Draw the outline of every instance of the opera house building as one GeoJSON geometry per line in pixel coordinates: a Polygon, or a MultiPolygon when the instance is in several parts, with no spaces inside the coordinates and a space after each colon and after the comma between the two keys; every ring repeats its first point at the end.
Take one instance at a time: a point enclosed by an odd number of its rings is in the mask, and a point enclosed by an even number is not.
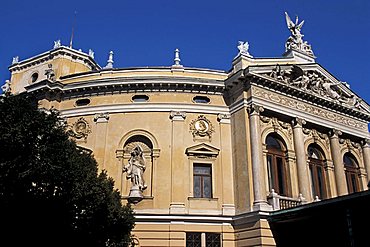
{"type": "Polygon", "coordinates": [[[101,67],[94,59],[94,51],[84,52],[56,42],[51,50],[23,60],[15,57],[9,68],[11,76],[2,89],[13,94],[24,92],[35,95],[39,100],[41,108],[58,110],[67,123],[69,136],[81,147],[92,152],[101,170],[106,170],[121,193],[123,204],[130,203],[135,211],[136,225],[133,233],[137,246],[277,246],[268,218],[275,211],[318,203],[338,197],[366,191],[370,175],[370,153],[368,125],[370,118],[370,106],[349,88],[349,84],[341,81],[315,61],[315,56],[310,44],[303,40],[301,30],[303,23],[293,23],[287,14],[287,24],[291,33],[286,42],[284,55],[274,58],[260,58],[250,55],[248,42],[239,42],[228,71],[188,67],[182,66],[179,49],[175,51],[173,65],[161,67],[115,68],[113,51],[109,54],[107,64],[101,67]]]}

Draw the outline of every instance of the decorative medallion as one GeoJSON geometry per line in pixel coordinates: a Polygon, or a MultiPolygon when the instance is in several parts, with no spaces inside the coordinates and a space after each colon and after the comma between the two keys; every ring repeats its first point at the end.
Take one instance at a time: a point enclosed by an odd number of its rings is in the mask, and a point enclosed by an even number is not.
{"type": "Polygon", "coordinates": [[[91,129],[87,121],[82,117],[81,117],[69,128],[68,133],[71,137],[73,137],[77,139],[82,139],[86,140],[89,133],[91,133],[91,129]]]}
{"type": "Polygon", "coordinates": [[[199,115],[197,119],[193,120],[190,124],[190,131],[191,131],[194,138],[208,138],[210,139],[212,134],[214,131],[214,129],[212,123],[203,115],[199,115]]]}

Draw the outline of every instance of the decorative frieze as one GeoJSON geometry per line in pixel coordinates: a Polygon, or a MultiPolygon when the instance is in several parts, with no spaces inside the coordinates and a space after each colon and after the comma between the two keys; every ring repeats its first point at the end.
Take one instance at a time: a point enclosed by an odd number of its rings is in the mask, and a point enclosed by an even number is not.
{"type": "Polygon", "coordinates": [[[306,114],[310,114],[316,116],[314,117],[321,118],[327,120],[358,129],[365,131],[367,131],[367,124],[341,115],[336,113],[325,110],[307,103],[284,96],[278,94],[270,91],[259,88],[254,88],[252,91],[253,96],[272,102],[276,104],[282,105],[286,107],[300,111],[306,114]]]}

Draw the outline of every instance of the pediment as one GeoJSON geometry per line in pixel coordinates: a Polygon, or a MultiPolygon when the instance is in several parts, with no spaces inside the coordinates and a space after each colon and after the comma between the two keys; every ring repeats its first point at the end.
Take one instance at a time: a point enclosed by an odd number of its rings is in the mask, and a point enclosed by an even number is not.
{"type": "Polygon", "coordinates": [[[185,150],[185,153],[189,156],[198,156],[205,157],[203,156],[212,157],[217,157],[219,153],[220,149],[217,148],[206,143],[202,143],[189,147],[185,150]]]}
{"type": "Polygon", "coordinates": [[[340,109],[348,109],[368,115],[370,114],[370,106],[354,92],[350,88],[348,83],[339,80],[318,64],[290,65],[278,65],[260,66],[248,69],[249,75],[265,80],[259,80],[259,82],[264,84],[264,86],[272,89],[281,91],[286,94],[290,94],[297,97],[328,107],[335,105],[340,109]]]}

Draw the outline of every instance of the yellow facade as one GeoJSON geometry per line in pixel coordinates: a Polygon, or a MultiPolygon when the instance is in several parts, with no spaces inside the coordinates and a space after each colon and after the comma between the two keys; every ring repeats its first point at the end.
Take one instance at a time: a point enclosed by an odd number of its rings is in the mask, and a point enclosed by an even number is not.
{"type": "Polygon", "coordinates": [[[323,84],[319,91],[313,86],[304,90],[288,78],[275,77],[274,71],[281,65],[281,69],[288,71],[298,67],[309,74],[320,78],[327,83],[335,83],[337,79],[312,60],[306,61],[294,56],[272,59],[256,59],[240,54],[233,60],[231,72],[189,68],[178,66],[155,68],[138,68],[126,69],[102,68],[88,55],[70,48],[62,46],[45,53],[10,66],[12,76],[10,82],[11,92],[15,94],[26,91],[39,97],[41,109],[58,109],[67,122],[71,136],[79,146],[91,150],[101,169],[114,179],[116,188],[121,191],[123,203],[131,202],[130,193],[133,187],[123,168],[128,164],[133,149],[138,145],[142,150],[146,168],[143,175],[147,187],[139,193],[143,196],[133,205],[137,222],[133,233],[139,246],[185,246],[191,233],[199,233],[201,245],[206,246],[210,233],[215,233],[223,247],[246,246],[275,246],[275,242],[267,220],[268,213],[289,206],[308,203],[350,193],[346,178],[349,170],[343,166],[343,157],[349,155],[356,161],[355,174],[358,184],[356,190],[365,190],[369,180],[370,158],[368,143],[369,135],[367,125],[370,118],[369,106],[363,101],[355,105],[351,101],[356,95],[343,85],[337,85],[326,93],[342,93],[340,100],[325,93],[323,84]],[[316,175],[312,171],[312,147],[322,152],[325,187],[319,188],[321,198],[312,190],[316,175]],[[271,153],[268,137],[276,138],[282,146],[281,174],[274,178],[270,157],[280,163],[280,156],[271,153]],[[53,78],[46,76],[44,71],[52,67],[54,74],[53,78]],[[205,175],[198,175],[198,168],[211,171],[205,175]],[[199,197],[197,181],[201,181],[199,197]]]}

